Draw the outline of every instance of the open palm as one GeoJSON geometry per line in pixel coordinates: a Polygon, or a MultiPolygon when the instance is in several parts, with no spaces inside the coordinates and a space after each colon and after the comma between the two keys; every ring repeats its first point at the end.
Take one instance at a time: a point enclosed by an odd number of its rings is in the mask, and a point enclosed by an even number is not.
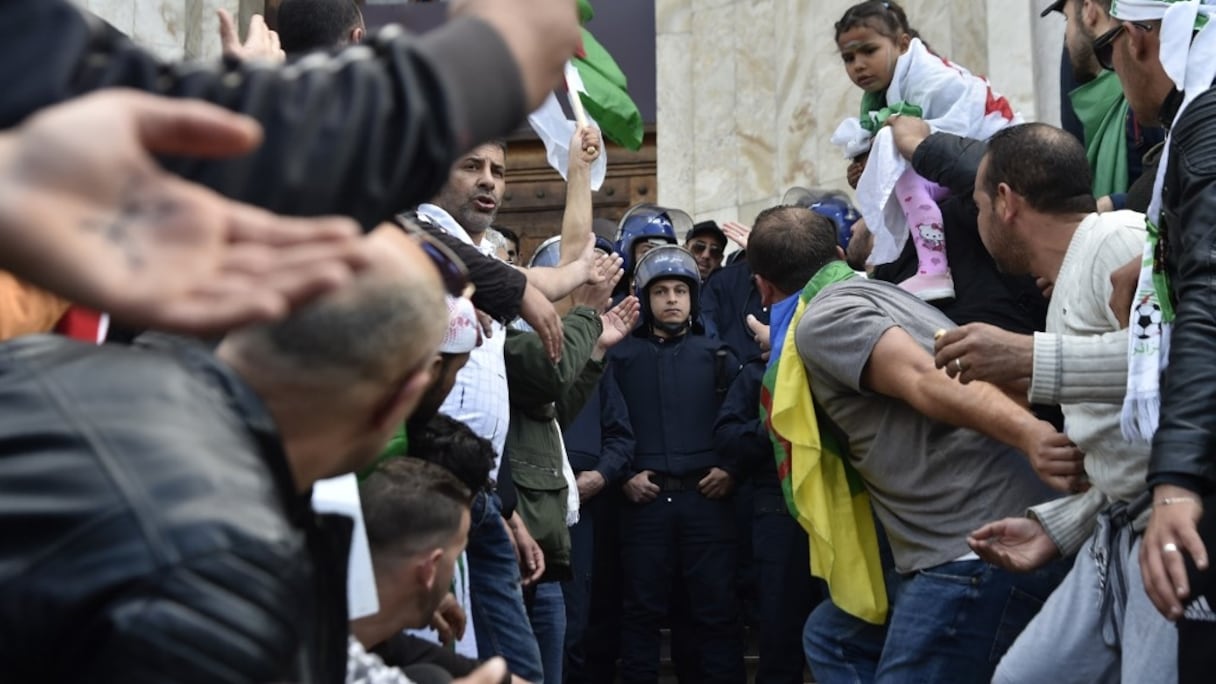
{"type": "Polygon", "coordinates": [[[280,317],[292,306],[339,285],[366,262],[354,223],[344,219],[289,219],[234,201],[161,170],[150,154],[223,157],[246,153],[261,141],[256,123],[213,106],[122,91],[110,91],[75,100],[34,117],[7,141],[11,160],[0,183],[0,265],[39,285],[79,303],[108,311],[124,323],[199,333],[219,332],[237,325],[280,317]]]}
{"type": "Polygon", "coordinates": [[[601,316],[603,328],[599,341],[601,347],[608,348],[622,341],[633,329],[637,322],[640,311],[640,305],[638,299],[633,296],[628,296],[614,307],[601,316]]]}
{"type": "Polygon", "coordinates": [[[1040,567],[1058,555],[1059,550],[1039,522],[1030,518],[1008,518],[988,524],[968,536],[968,544],[984,560],[990,563],[1015,572],[1028,572],[1040,567]]]}

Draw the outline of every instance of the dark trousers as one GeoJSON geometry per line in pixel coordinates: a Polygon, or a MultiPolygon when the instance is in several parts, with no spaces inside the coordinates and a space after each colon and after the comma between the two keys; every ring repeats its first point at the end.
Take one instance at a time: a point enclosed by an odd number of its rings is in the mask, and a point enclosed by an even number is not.
{"type": "Polygon", "coordinates": [[[562,584],[566,600],[567,624],[565,681],[569,684],[611,684],[615,681],[616,663],[619,656],[621,599],[619,531],[618,515],[622,499],[617,488],[608,488],[592,499],[583,503],[580,512],[580,522],[571,528],[571,566],[574,578],[562,584]]]}
{"type": "MultiPolygon", "coordinates": [[[[1179,662],[1179,684],[1211,682],[1216,668],[1216,571],[1210,563],[1208,570],[1201,572],[1195,567],[1193,560],[1187,555],[1187,566],[1192,599],[1184,607],[1184,617],[1178,620],[1179,662]]],[[[1199,532],[1210,558],[1216,557],[1216,496],[1209,496],[1204,501],[1204,514],[1199,523],[1199,532]]]]}
{"type": "MultiPolygon", "coordinates": [[[[621,513],[621,531],[624,592],[620,677],[623,684],[652,684],[658,680],[660,653],[660,623],[671,613],[673,585],[681,588],[687,598],[688,622],[695,634],[698,681],[742,684],[745,680],[741,633],[735,583],[736,554],[733,509],[730,500],[709,500],[693,490],[663,492],[652,502],[645,504],[624,503],[621,513]]],[[[683,623],[677,615],[671,622],[683,623]]]]}
{"type": "Polygon", "coordinates": [[[779,491],[768,497],[757,491],[756,512],[752,522],[753,557],[758,577],[758,622],[759,664],[754,684],[802,684],[805,664],[801,641],[802,629],[811,611],[822,599],[821,582],[810,575],[808,535],[787,511],[779,491]]]}

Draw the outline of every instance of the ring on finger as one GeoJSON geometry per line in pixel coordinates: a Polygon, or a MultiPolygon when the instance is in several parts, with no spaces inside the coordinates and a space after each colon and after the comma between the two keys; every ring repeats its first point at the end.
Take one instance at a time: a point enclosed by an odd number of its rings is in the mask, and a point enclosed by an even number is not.
{"type": "Polygon", "coordinates": [[[1163,545],[1162,549],[1163,553],[1175,553],[1179,552],[1178,546],[1174,543],[1170,542],[1163,545]]]}
{"type": "Polygon", "coordinates": [[[955,365],[959,373],[964,372],[965,368],[963,363],[961,357],[957,357],[955,360],[955,365]]]}

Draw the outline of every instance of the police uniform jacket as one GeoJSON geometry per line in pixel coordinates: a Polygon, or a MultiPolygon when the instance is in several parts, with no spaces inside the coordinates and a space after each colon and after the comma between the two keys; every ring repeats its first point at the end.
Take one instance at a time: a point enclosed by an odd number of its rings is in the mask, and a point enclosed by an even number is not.
{"type": "Polygon", "coordinates": [[[733,462],[722,459],[715,449],[713,428],[725,391],[739,368],[734,354],[724,343],[702,334],[700,325],[694,325],[692,331],[678,338],[664,339],[653,335],[648,324],[644,323],[609,353],[610,368],[626,401],[636,443],[631,463],[631,474],[646,470],[678,477],[701,474],[714,467],[721,467],[729,472],[737,470],[733,462]]]}

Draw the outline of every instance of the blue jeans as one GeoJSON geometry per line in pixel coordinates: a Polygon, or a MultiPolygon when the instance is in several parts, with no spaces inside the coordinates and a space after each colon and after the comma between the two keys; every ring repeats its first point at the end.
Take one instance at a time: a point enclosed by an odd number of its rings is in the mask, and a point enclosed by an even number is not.
{"type": "Polygon", "coordinates": [[[507,662],[511,672],[528,681],[538,683],[543,681],[541,654],[524,605],[519,565],[502,519],[501,504],[497,494],[488,494],[478,493],[473,503],[468,543],[469,579],[474,628],[480,658],[502,656],[507,662]]]}
{"type": "Polygon", "coordinates": [[[546,582],[537,585],[529,611],[530,621],[541,653],[545,683],[560,684],[563,680],[563,668],[565,637],[567,626],[566,611],[561,586],[559,582],[546,582]]]}
{"type": "Polygon", "coordinates": [[[1001,570],[978,560],[951,562],[899,577],[892,582],[894,599],[887,626],[869,625],[840,611],[826,602],[808,618],[803,641],[816,681],[826,684],[876,682],[890,683],[941,682],[986,684],[991,681],[996,664],[1066,574],[1071,563],[1058,560],[1033,573],[1019,574],[1001,570]]]}

